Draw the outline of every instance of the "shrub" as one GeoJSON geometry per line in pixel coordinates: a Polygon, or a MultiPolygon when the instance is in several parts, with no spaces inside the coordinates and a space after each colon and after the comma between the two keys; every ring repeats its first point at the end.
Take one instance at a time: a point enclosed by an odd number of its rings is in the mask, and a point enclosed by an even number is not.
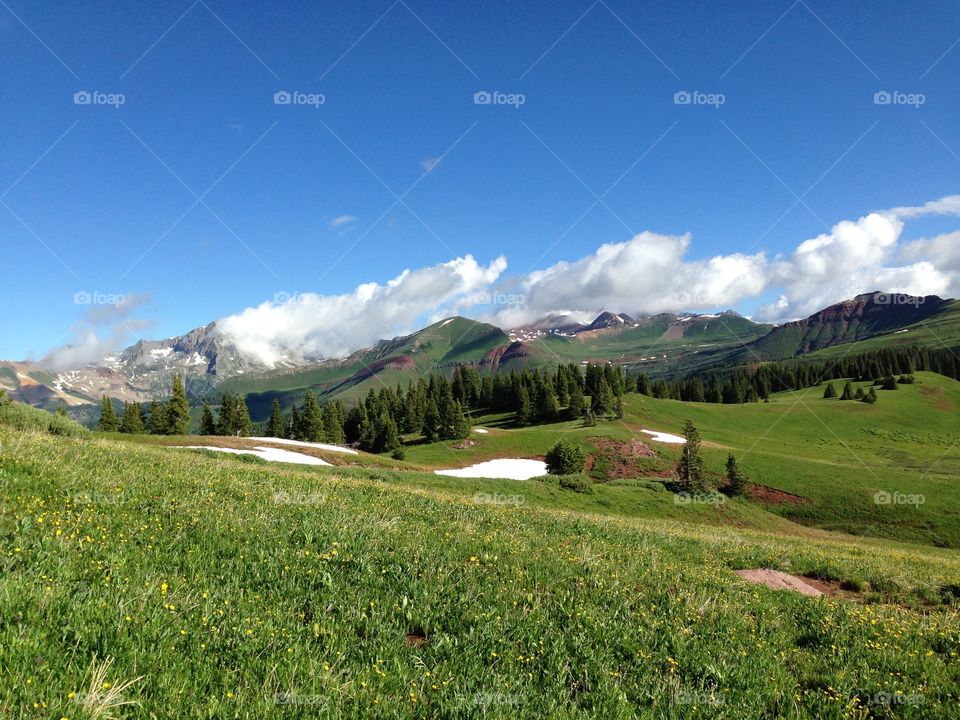
{"type": "Polygon", "coordinates": [[[32,430],[56,435],[76,437],[85,437],[89,435],[89,431],[78,423],[62,415],[56,414],[21,403],[11,401],[4,396],[0,401],[0,424],[8,425],[18,430],[32,430]]]}
{"type": "Polygon", "coordinates": [[[581,447],[561,440],[547,452],[545,457],[548,473],[552,475],[573,475],[581,473],[585,464],[585,457],[581,447]]]}
{"type": "Polygon", "coordinates": [[[564,475],[559,478],[559,484],[561,488],[567,489],[576,492],[589,494],[593,492],[593,483],[590,478],[580,474],[574,475],[564,475]]]}
{"type": "Polygon", "coordinates": [[[403,447],[396,447],[391,453],[391,458],[395,460],[401,461],[405,459],[405,451],[403,447]]]}

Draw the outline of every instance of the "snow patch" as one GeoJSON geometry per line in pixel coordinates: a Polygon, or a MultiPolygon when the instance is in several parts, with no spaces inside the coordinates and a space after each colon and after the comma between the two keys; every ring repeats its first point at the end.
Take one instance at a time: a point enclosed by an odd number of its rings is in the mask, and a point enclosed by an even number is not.
{"type": "Polygon", "coordinates": [[[490,431],[486,430],[488,429],[476,427],[478,428],[473,428],[473,432],[475,432],[481,434],[486,434],[490,431]]]}
{"type": "Polygon", "coordinates": [[[546,463],[539,460],[502,458],[483,462],[463,468],[444,470],[436,470],[434,474],[466,478],[507,479],[526,480],[547,474],[546,463]]]}
{"type": "Polygon", "coordinates": [[[170,356],[174,350],[171,348],[158,348],[150,351],[151,356],[157,358],[161,357],[165,358],[170,356]]]}
{"type": "Polygon", "coordinates": [[[686,441],[684,437],[662,432],[644,429],[643,428],[642,432],[651,436],[651,439],[655,441],[672,444],[685,444],[686,441]]]}
{"type": "Polygon", "coordinates": [[[454,318],[450,318],[441,323],[438,327],[443,327],[453,322],[454,318]]]}
{"type": "Polygon", "coordinates": [[[320,443],[301,441],[290,439],[267,437],[253,437],[249,439],[256,441],[314,448],[328,451],[357,455],[359,452],[353,449],[335,445],[320,443]]]}
{"type": "Polygon", "coordinates": [[[253,455],[272,462],[282,462],[294,464],[331,466],[331,464],[322,459],[299,453],[276,448],[262,447],[256,447],[252,449],[240,449],[209,446],[173,446],[179,448],[209,450],[241,455],[253,455]]]}

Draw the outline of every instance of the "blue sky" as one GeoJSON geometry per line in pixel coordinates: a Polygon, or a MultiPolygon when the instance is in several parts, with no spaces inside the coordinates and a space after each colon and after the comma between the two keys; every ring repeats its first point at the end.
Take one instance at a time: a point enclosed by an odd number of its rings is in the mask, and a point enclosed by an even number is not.
{"type": "MultiPolygon", "coordinates": [[[[363,282],[385,283],[405,269],[433,267],[470,254],[482,268],[505,255],[508,268],[495,274],[498,287],[522,286],[530,272],[591,256],[604,244],[625,243],[641,232],[684,237],[684,262],[764,252],[766,269],[805,241],[875,211],[922,204],[960,192],[960,96],[960,4],[883,2],[677,2],[666,7],[624,2],[428,3],[415,0],[324,4],[291,2],[257,8],[211,0],[122,5],[6,1],[0,12],[0,45],[5,66],[0,141],[0,235],[5,269],[0,298],[5,308],[0,358],[22,358],[77,339],[75,322],[90,308],[74,303],[77,292],[150,295],[117,341],[170,336],[291,292],[349,296],[363,282]],[[274,104],[277,91],[324,95],[320,106],[274,104]],[[81,91],[123,95],[123,105],[75,104],[74,94],[81,91]],[[523,105],[475,104],[479,90],[523,95],[523,105]],[[722,94],[722,105],[674,103],[676,92],[722,94]],[[881,91],[923,95],[923,105],[874,103],[881,91]]],[[[769,282],[716,298],[747,313],[782,296],[781,285],[796,286],[791,312],[831,296],[801,291],[796,268],[771,270],[769,282]]],[[[916,213],[896,236],[897,249],[913,240],[941,238],[957,226],[953,213],[916,213]]],[[[930,269],[890,275],[888,257],[865,282],[896,277],[907,290],[930,269]]],[[[603,291],[603,302],[636,302],[617,311],[667,308],[640,292],[634,299],[603,291]]],[[[403,317],[372,324],[379,333],[413,322],[403,317]]],[[[85,327],[103,335],[116,331],[87,319],[85,327]]],[[[933,287],[951,289],[954,279],[944,276],[933,287]]],[[[570,303],[559,294],[541,291],[539,297],[570,303]]]]}

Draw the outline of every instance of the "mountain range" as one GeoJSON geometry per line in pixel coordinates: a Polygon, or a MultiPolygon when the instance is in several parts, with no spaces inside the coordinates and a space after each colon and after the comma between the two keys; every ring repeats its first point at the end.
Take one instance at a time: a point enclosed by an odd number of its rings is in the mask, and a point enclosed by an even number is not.
{"type": "Polygon", "coordinates": [[[723,364],[742,364],[834,353],[906,344],[936,347],[960,347],[960,302],[932,296],[920,297],[874,292],[832,305],[804,319],[777,326],[757,323],[732,311],[715,314],[661,314],[636,318],[624,313],[603,312],[589,324],[578,323],[559,313],[519,328],[504,329],[462,317],[447,318],[411,334],[383,341],[341,359],[316,361],[291,352],[271,367],[251,357],[212,323],[177,337],[156,341],[142,340],[94,365],[56,372],[32,362],[0,362],[0,387],[15,399],[45,408],[66,406],[79,416],[105,394],[120,401],[146,401],[166,395],[172,373],[184,374],[190,396],[197,401],[226,391],[246,394],[254,419],[264,415],[275,397],[285,406],[299,399],[308,387],[323,396],[350,399],[366,392],[371,385],[405,383],[409,378],[434,371],[449,372],[463,363],[484,370],[547,366],[562,362],[610,362],[641,370],[656,378],[723,364]]]}

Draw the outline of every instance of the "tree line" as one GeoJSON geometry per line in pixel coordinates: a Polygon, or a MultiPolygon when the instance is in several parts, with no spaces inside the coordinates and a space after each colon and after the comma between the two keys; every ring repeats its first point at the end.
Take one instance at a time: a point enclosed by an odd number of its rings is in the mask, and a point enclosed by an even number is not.
{"type": "Polygon", "coordinates": [[[689,374],[670,382],[661,379],[652,382],[642,373],[637,379],[638,392],[652,397],[697,402],[736,404],[766,400],[772,393],[814,387],[826,381],[850,378],[860,382],[871,382],[882,386],[889,383],[889,378],[908,376],[917,371],[930,371],[955,379],[960,379],[960,359],[950,350],[912,347],[906,348],[874,350],[855,354],[835,360],[816,362],[802,359],[761,364],[749,367],[718,368],[689,374]]]}

